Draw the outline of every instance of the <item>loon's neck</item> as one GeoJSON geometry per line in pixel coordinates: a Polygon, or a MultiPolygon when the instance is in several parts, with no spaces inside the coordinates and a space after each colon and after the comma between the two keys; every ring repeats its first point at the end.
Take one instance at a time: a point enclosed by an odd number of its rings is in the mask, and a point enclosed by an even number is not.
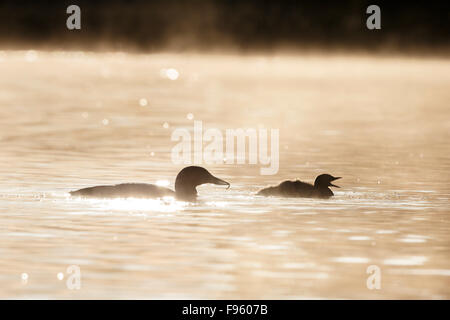
{"type": "Polygon", "coordinates": [[[319,186],[314,186],[315,190],[316,189],[320,196],[327,197],[334,196],[334,194],[331,189],[327,188],[329,187],[319,186]]]}
{"type": "Polygon", "coordinates": [[[175,194],[177,199],[188,201],[195,200],[197,196],[197,191],[195,186],[188,186],[179,184],[177,185],[176,183],[175,188],[175,194]]]}

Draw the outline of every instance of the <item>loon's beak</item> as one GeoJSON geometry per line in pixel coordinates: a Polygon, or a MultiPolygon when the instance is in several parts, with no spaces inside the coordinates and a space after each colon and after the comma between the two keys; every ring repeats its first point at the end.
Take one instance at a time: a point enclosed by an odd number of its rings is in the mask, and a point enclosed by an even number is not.
{"type": "MultiPolygon", "coordinates": [[[[330,184],[329,185],[333,187],[340,188],[339,186],[335,185],[330,182],[330,184]]],[[[339,179],[341,179],[341,177],[334,177],[332,181],[339,179]]]]}
{"type": "Polygon", "coordinates": [[[230,184],[227,182],[223,180],[218,178],[211,175],[211,179],[210,183],[212,183],[218,185],[227,185],[227,189],[230,188],[230,184]]]}

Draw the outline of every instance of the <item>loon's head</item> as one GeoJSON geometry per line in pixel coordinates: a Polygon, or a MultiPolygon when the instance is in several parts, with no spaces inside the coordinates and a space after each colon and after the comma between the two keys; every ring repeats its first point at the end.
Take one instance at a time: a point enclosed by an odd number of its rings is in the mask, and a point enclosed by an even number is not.
{"type": "Polygon", "coordinates": [[[321,174],[315,179],[314,186],[316,188],[327,188],[330,186],[340,188],[340,187],[331,183],[333,181],[342,178],[340,177],[334,177],[328,174],[321,174]]]}
{"type": "Polygon", "coordinates": [[[197,194],[196,190],[196,186],[209,183],[219,185],[226,185],[230,187],[229,183],[212,175],[209,171],[202,167],[196,166],[189,166],[181,170],[178,174],[175,181],[175,192],[177,197],[183,199],[190,200],[195,198],[197,194]]]}

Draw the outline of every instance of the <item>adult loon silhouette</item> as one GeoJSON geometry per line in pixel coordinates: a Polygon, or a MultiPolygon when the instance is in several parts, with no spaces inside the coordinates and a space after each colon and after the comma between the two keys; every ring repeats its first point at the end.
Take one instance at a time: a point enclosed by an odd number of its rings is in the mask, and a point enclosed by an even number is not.
{"type": "Polygon", "coordinates": [[[175,196],[178,200],[189,201],[196,201],[197,192],[196,187],[200,185],[210,183],[218,185],[226,185],[230,187],[229,183],[214,176],[207,170],[202,167],[194,166],[189,166],[181,170],[178,174],[175,181],[175,192],[167,188],[157,186],[152,184],[128,183],[114,185],[89,187],[70,192],[71,196],[76,196],[102,198],[121,198],[125,197],[146,198],[158,198],[166,196],[175,196]]]}
{"type": "Polygon", "coordinates": [[[268,196],[296,197],[321,198],[325,199],[330,197],[335,194],[328,188],[331,187],[341,188],[331,183],[333,181],[342,178],[340,177],[334,177],[328,174],[320,174],[315,180],[314,185],[297,180],[295,181],[284,181],[277,186],[269,187],[263,189],[258,192],[257,195],[268,196]]]}

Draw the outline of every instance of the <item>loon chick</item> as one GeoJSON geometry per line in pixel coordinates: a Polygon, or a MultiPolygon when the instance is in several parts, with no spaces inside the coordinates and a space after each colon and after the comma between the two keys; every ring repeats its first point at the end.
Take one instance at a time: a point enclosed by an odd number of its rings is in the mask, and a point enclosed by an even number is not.
{"type": "Polygon", "coordinates": [[[269,196],[298,197],[321,198],[329,198],[335,194],[328,188],[329,186],[341,188],[331,183],[333,181],[342,178],[340,177],[334,177],[328,174],[320,174],[315,180],[314,185],[297,180],[295,181],[285,181],[279,184],[278,186],[265,188],[259,191],[256,195],[269,196]]]}
{"type": "Polygon", "coordinates": [[[115,185],[90,187],[70,192],[71,196],[77,196],[103,198],[131,197],[142,198],[157,198],[167,196],[175,196],[177,199],[187,201],[192,201],[196,199],[197,193],[196,186],[203,184],[210,183],[218,185],[226,185],[230,187],[229,183],[214,176],[204,168],[196,166],[189,166],[181,170],[178,174],[175,181],[175,192],[167,188],[161,187],[151,184],[131,183],[127,183],[115,185]]]}

